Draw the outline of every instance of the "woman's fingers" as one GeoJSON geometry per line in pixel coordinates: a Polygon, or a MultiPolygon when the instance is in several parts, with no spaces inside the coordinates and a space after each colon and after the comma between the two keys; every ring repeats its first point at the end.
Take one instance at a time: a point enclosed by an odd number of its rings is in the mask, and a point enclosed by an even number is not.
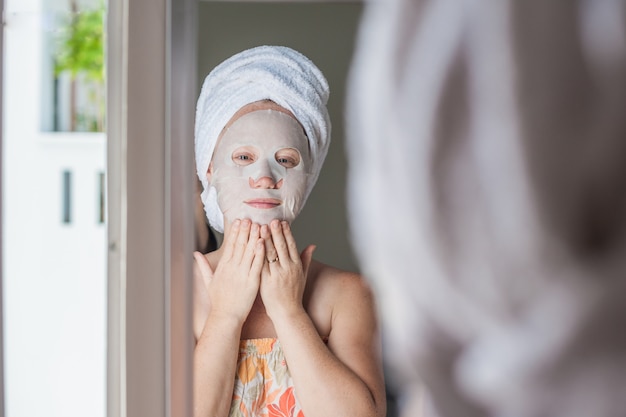
{"type": "Polygon", "coordinates": [[[237,240],[241,223],[240,219],[235,219],[231,225],[230,231],[229,231],[228,235],[224,236],[224,244],[223,242],[224,249],[223,258],[227,260],[232,258],[237,240]]]}
{"type": "Polygon", "coordinates": [[[239,227],[239,232],[237,236],[233,251],[232,258],[237,261],[240,262],[248,245],[249,238],[251,226],[251,221],[248,219],[241,219],[239,227]]]}
{"type": "Polygon", "coordinates": [[[278,261],[282,263],[291,259],[283,231],[283,228],[280,221],[276,220],[272,220],[270,223],[270,229],[273,245],[276,251],[277,257],[279,258],[278,261]]]}
{"type": "Polygon", "coordinates": [[[298,251],[297,245],[291,231],[289,223],[284,220],[281,224],[283,232],[290,258],[294,261],[299,261],[300,257],[298,251]]]}
{"type": "Polygon", "coordinates": [[[308,245],[302,252],[300,256],[302,267],[304,274],[305,277],[309,276],[308,275],[308,271],[312,260],[313,252],[315,251],[316,247],[315,245],[308,245]]]}
{"type": "Polygon", "coordinates": [[[273,263],[277,261],[278,255],[273,243],[272,240],[271,234],[269,229],[269,225],[263,225],[261,228],[261,238],[264,240],[265,254],[268,263],[273,263]]]}
{"type": "Polygon", "coordinates": [[[271,261],[275,250],[279,261],[264,264],[262,271],[262,276],[260,284],[261,297],[265,305],[267,314],[272,318],[298,307],[302,305],[302,298],[306,282],[306,276],[315,247],[311,245],[304,250],[301,258],[297,251],[295,241],[291,233],[288,223],[274,220],[269,225],[271,239],[265,238],[266,257],[271,261]],[[291,254],[295,252],[295,259],[291,254]]]}
{"type": "Polygon", "coordinates": [[[255,223],[250,226],[250,231],[248,239],[244,253],[242,254],[241,263],[243,265],[251,265],[255,256],[256,246],[260,238],[260,226],[255,223]]]}
{"type": "Polygon", "coordinates": [[[203,278],[205,284],[207,287],[209,283],[213,276],[213,272],[209,263],[205,256],[196,250],[193,254],[197,266],[203,278]]]}
{"type": "Polygon", "coordinates": [[[264,267],[266,254],[265,253],[265,244],[263,238],[258,238],[254,246],[254,256],[253,261],[251,267],[251,274],[256,275],[254,276],[260,275],[264,267]]]}

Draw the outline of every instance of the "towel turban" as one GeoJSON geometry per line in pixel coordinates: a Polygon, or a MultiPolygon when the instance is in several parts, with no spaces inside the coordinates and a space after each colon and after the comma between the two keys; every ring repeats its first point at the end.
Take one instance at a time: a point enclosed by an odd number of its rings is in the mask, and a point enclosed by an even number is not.
{"type": "Polygon", "coordinates": [[[270,46],[264,45],[245,50],[225,60],[211,71],[205,78],[197,104],[195,131],[195,153],[197,174],[203,186],[202,199],[207,217],[211,226],[220,233],[224,231],[223,215],[218,206],[215,188],[208,183],[206,175],[218,139],[224,127],[238,110],[250,103],[268,99],[290,111],[303,127],[309,142],[313,167],[311,177],[304,195],[305,201],[310,193],[318,177],[329,147],[331,126],[330,119],[326,106],[329,95],[328,83],[321,71],[309,58],[290,48],[282,46],[270,46]]]}

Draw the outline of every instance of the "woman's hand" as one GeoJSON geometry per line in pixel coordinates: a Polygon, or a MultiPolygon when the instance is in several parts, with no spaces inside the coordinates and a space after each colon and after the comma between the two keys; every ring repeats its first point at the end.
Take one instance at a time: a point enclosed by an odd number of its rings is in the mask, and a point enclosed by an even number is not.
{"type": "Polygon", "coordinates": [[[261,227],[261,237],[265,243],[265,252],[267,259],[263,266],[261,276],[260,293],[268,316],[272,319],[277,315],[286,314],[302,307],[302,299],[306,282],[306,278],[315,246],[311,245],[304,249],[300,256],[295,240],[291,232],[288,222],[284,221],[273,220],[269,225],[261,227]]]}
{"type": "MultiPolygon", "coordinates": [[[[200,284],[204,284],[205,292],[208,302],[201,300],[196,301],[198,315],[205,314],[205,320],[209,313],[224,318],[234,318],[239,323],[243,323],[248,315],[259,290],[261,272],[265,259],[265,247],[263,241],[260,237],[260,225],[252,224],[250,220],[234,220],[228,235],[224,239],[224,251],[214,272],[205,256],[197,252],[193,253],[199,274],[195,274],[197,286],[202,289],[200,284]]],[[[204,324],[201,320],[194,320],[194,330],[196,334],[204,324]]],[[[203,291],[198,291],[199,299],[203,291]]]]}

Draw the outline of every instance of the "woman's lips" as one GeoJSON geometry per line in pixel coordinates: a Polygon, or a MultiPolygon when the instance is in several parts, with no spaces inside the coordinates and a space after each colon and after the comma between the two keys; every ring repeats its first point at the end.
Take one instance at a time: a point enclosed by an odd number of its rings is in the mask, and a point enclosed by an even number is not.
{"type": "Polygon", "coordinates": [[[276,199],[268,198],[262,198],[258,199],[253,199],[245,201],[244,203],[252,207],[259,209],[269,209],[274,208],[281,205],[281,201],[276,199]]]}

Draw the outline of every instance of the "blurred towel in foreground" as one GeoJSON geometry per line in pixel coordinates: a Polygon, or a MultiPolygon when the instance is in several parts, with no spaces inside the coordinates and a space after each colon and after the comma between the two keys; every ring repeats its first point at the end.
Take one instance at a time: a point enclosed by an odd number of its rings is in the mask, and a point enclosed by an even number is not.
{"type": "Polygon", "coordinates": [[[514,1],[380,0],[366,4],[350,78],[348,108],[349,202],[352,240],[363,270],[376,287],[384,322],[387,354],[396,386],[424,382],[438,416],[583,417],[623,416],[626,409],[626,100],[626,2],[614,0],[558,1],[514,1]]]}

